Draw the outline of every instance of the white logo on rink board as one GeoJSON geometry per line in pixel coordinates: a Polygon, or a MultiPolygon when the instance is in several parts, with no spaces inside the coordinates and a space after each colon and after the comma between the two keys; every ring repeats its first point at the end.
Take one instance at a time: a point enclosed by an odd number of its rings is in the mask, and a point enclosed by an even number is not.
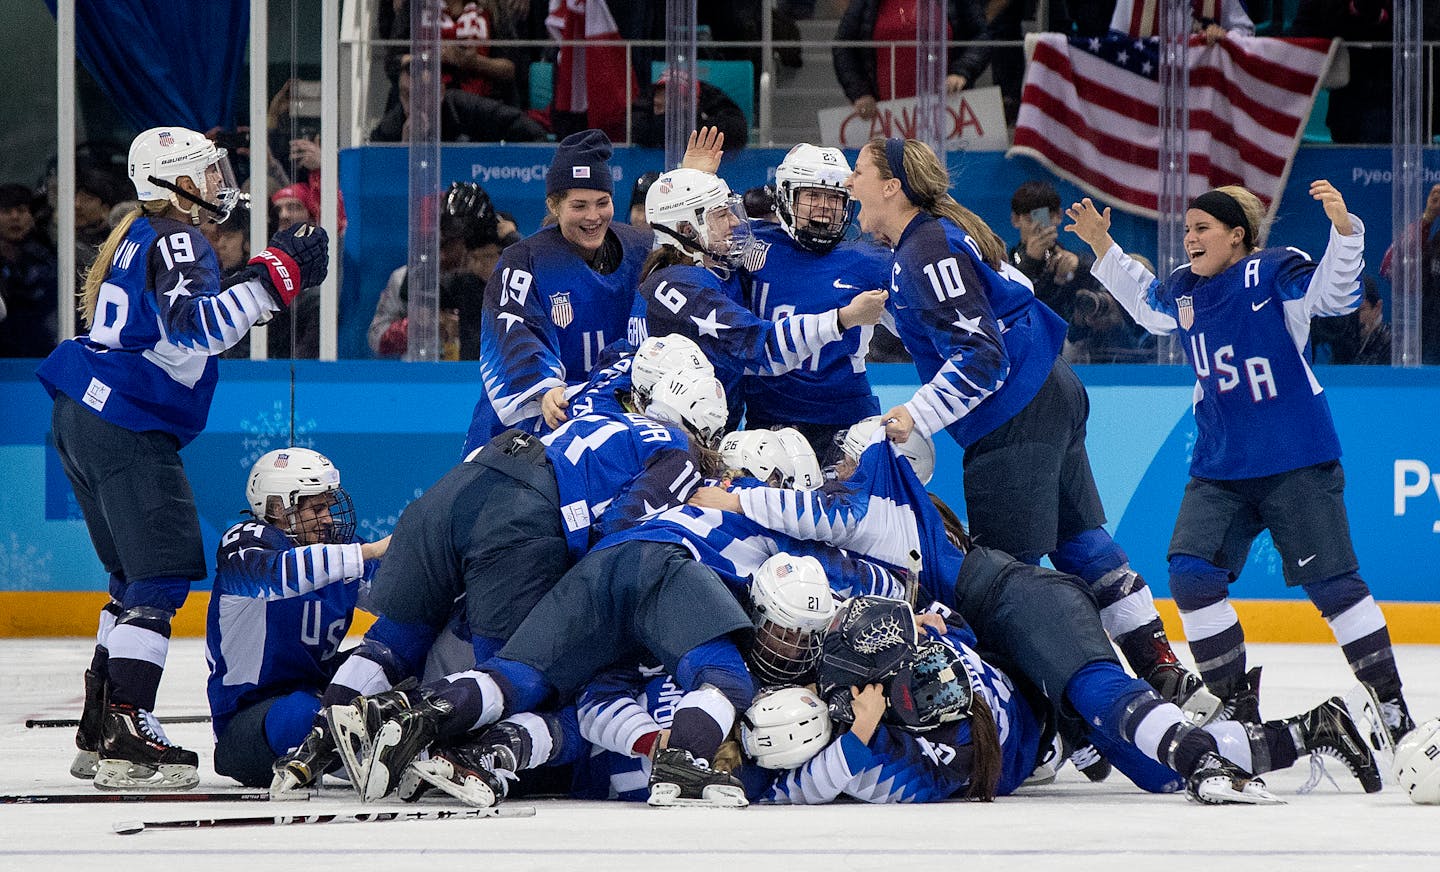
{"type": "MultiPolygon", "coordinates": [[[[1418,459],[1397,459],[1394,463],[1394,516],[1399,517],[1406,515],[1409,501],[1421,497],[1432,491],[1440,501],[1440,474],[1432,473],[1428,464],[1418,459]]],[[[1440,519],[1432,523],[1432,532],[1440,533],[1440,519]]],[[[1433,506],[1431,510],[1440,509],[1440,506],[1433,506]]]]}
{"type": "Polygon", "coordinates": [[[111,387],[92,377],[83,397],[83,402],[98,411],[103,409],[112,391],[111,387]]]}

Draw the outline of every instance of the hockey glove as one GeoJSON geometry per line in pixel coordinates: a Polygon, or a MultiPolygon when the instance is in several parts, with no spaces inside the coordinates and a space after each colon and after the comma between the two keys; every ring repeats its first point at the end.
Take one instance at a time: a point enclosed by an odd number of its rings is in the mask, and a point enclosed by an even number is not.
{"type": "Polygon", "coordinates": [[[328,235],[322,227],[302,223],[278,232],[273,236],[269,246],[248,261],[256,278],[266,285],[282,307],[288,307],[303,288],[316,286],[323,282],[328,272],[328,235]]]}

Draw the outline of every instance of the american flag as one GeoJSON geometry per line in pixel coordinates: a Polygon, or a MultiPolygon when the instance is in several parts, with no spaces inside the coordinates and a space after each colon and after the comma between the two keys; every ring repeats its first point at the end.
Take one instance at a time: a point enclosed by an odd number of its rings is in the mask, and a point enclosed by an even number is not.
{"type": "MultiPolygon", "coordinates": [[[[1163,94],[1158,78],[1158,41],[1113,31],[1106,37],[1079,38],[1047,33],[1034,38],[1034,51],[1026,72],[1021,106],[1010,155],[1028,154],[1093,195],[1122,210],[1152,218],[1158,217],[1160,134],[1158,123],[1163,94]]],[[[1314,100],[1339,41],[1245,37],[1232,32],[1212,47],[1193,36],[1187,52],[1190,88],[1187,93],[1190,133],[1187,197],[1221,185],[1238,184],[1251,189],[1272,209],[1284,186],[1314,100]]]]}

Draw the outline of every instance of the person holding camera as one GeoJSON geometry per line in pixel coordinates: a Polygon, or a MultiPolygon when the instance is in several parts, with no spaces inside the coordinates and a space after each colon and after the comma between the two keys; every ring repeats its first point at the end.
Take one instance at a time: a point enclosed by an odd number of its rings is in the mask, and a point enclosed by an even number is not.
{"type": "Polygon", "coordinates": [[[1096,289],[1094,281],[1088,274],[1089,264],[1094,260],[1088,255],[1082,256],[1063,248],[1058,239],[1058,229],[1062,216],[1058,192],[1049,182],[1033,180],[1021,184],[1011,197],[1011,224],[1020,231],[1020,241],[1009,249],[1008,259],[1032,284],[1035,296],[1067,321],[1073,323],[1076,289],[1083,287],[1096,289]]]}

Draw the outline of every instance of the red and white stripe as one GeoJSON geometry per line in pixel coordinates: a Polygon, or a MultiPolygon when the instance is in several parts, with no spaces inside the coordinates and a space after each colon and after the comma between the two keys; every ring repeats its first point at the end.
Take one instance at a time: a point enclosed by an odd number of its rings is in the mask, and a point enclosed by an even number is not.
{"type": "MultiPolygon", "coordinates": [[[[1057,173],[1121,210],[1157,218],[1161,132],[1158,123],[1163,93],[1155,78],[1132,72],[1070,44],[1062,35],[1035,36],[1011,154],[1025,154],[1040,160],[1057,173]]],[[[1282,192],[1311,107],[1335,51],[1331,41],[1230,36],[1211,47],[1194,39],[1187,54],[1190,69],[1187,197],[1219,185],[1240,184],[1252,190],[1270,207],[1282,192]]]]}

